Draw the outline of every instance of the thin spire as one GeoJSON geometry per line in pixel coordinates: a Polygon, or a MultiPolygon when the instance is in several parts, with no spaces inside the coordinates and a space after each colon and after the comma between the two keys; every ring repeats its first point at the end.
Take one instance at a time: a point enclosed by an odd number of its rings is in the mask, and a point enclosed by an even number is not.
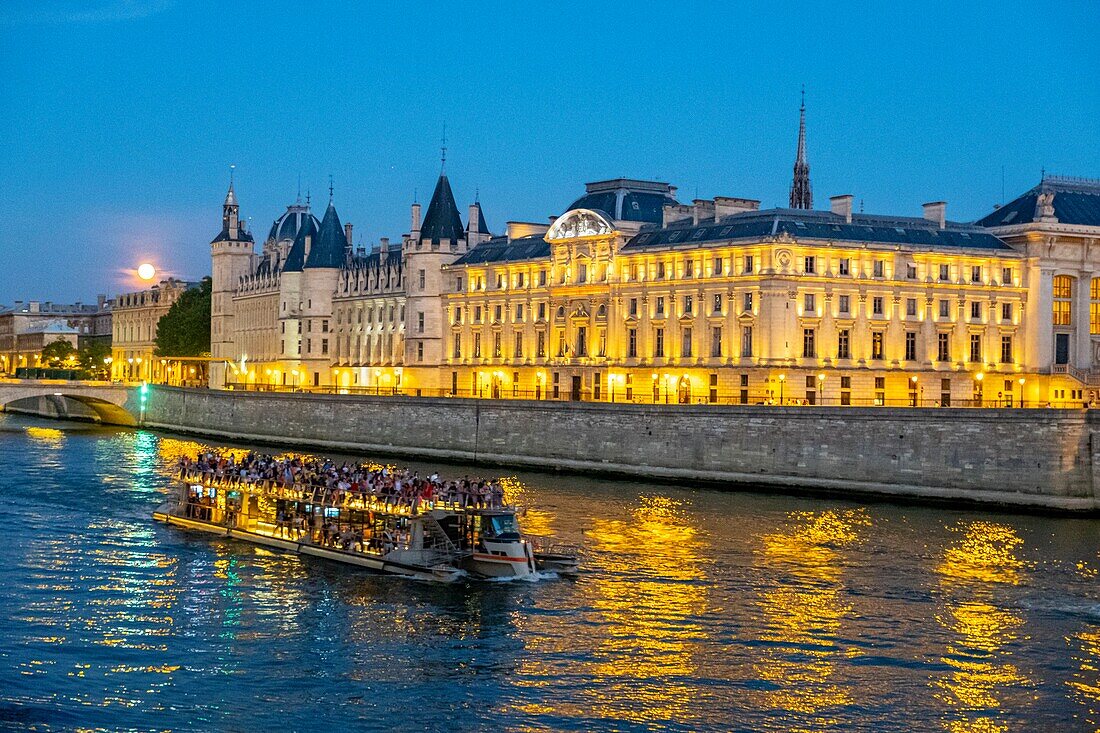
{"type": "Polygon", "coordinates": [[[306,204],[307,208],[310,206],[311,202],[311,193],[309,188],[307,188],[306,197],[306,204]]]}
{"type": "Polygon", "coordinates": [[[333,176],[330,173],[329,178],[330,205],[333,202],[334,194],[333,176]]]}
{"type": "Polygon", "coordinates": [[[444,121],[443,125],[443,129],[441,151],[441,175],[443,175],[445,171],[446,154],[447,150],[446,139],[446,124],[444,121]]]}
{"type": "Polygon", "coordinates": [[[235,164],[230,164],[230,184],[225,199],[224,206],[233,206],[237,205],[234,188],[234,174],[235,164]]]}
{"type": "Polygon", "coordinates": [[[301,203],[301,175],[299,172],[298,177],[297,194],[296,199],[296,203],[301,203]]]}
{"type": "Polygon", "coordinates": [[[480,204],[479,197],[479,187],[475,187],[475,204],[480,204]]]}
{"type": "Polygon", "coordinates": [[[809,167],[806,157],[805,90],[803,85],[801,92],[800,117],[797,150],[789,201],[790,209],[813,209],[812,192],[809,175],[809,167]]]}

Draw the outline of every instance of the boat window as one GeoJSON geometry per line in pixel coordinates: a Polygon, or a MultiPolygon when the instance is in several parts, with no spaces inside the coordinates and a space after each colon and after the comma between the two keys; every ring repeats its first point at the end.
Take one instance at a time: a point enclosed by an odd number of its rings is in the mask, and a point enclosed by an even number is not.
{"type": "Polygon", "coordinates": [[[503,515],[494,515],[483,517],[482,529],[483,536],[490,538],[507,539],[518,539],[519,535],[518,526],[514,515],[508,514],[503,515]]]}

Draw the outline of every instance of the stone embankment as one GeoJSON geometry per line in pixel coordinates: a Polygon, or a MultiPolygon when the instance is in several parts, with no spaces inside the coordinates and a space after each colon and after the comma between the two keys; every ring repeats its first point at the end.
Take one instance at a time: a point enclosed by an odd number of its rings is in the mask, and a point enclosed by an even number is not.
{"type": "Polygon", "coordinates": [[[975,503],[1091,514],[1100,506],[1100,411],[1019,409],[881,408],[649,405],[231,392],[154,387],[148,403],[144,424],[166,430],[249,442],[559,470],[737,488],[757,488],[787,492],[818,492],[851,497],[873,495],[930,501],[975,503]]]}

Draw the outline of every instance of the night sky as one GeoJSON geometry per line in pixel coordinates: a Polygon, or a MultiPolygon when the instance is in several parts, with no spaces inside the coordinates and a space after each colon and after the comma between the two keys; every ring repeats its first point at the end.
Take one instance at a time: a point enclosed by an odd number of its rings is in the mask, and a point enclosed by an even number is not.
{"type": "Polygon", "coordinates": [[[3,211],[0,305],[19,299],[70,301],[138,289],[129,272],[144,260],[175,276],[195,279],[209,272],[209,241],[220,230],[220,208],[233,162],[241,210],[259,242],[302,184],[322,210],[332,174],[338,211],[365,247],[407,231],[414,192],[425,204],[440,169],[440,139],[446,123],[448,173],[463,212],[478,191],[491,228],[499,233],[507,220],[546,221],[583,192],[583,182],[621,176],[656,178],[678,186],[680,201],[722,195],[762,199],[764,206],[785,205],[795,151],[800,86],[806,84],[809,159],[816,207],[828,208],[828,196],[851,192],[871,212],[919,216],[923,201],[946,199],[951,220],[973,220],[1007,199],[1038,183],[1041,172],[1100,178],[1100,13],[1097,2],[896,4],[893,10],[872,10],[874,4],[821,3],[814,10],[781,3],[469,4],[113,1],[63,2],[4,0],[0,5],[0,205],[3,211]]]}

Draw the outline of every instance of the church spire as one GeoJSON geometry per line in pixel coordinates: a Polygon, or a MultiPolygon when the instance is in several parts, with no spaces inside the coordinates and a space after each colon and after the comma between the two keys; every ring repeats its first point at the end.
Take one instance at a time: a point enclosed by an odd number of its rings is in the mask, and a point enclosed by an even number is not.
{"type": "Polygon", "coordinates": [[[789,206],[793,209],[813,209],[812,192],[809,174],[809,167],[806,157],[806,147],[805,136],[806,132],[805,117],[805,94],[803,85],[802,92],[802,100],[800,108],[800,119],[796,159],[793,172],[793,178],[790,190],[789,206]]]}

